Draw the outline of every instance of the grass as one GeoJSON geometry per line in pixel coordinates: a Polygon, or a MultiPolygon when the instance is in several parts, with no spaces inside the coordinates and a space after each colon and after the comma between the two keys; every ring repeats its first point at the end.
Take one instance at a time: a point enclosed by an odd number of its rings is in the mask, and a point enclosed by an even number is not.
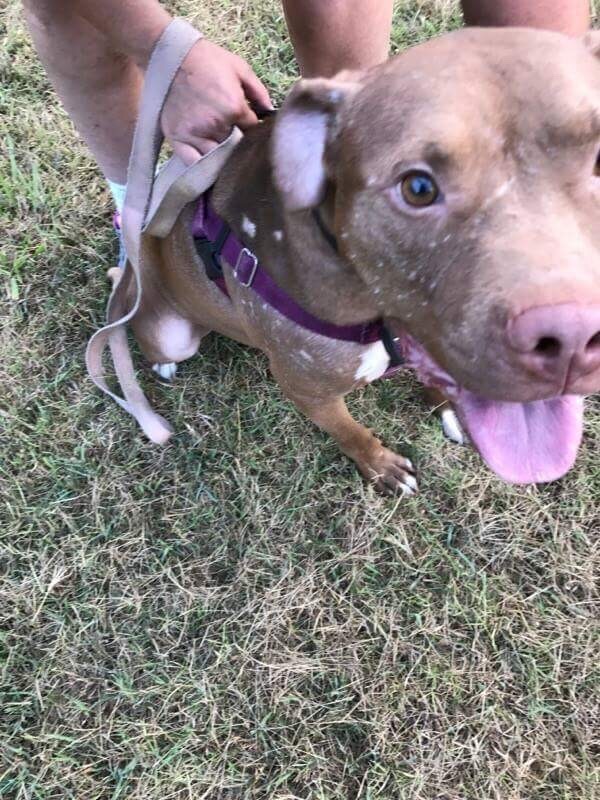
{"type": "MultiPolygon", "coordinates": [[[[154,403],[178,428],[172,444],[162,450],[149,445],[128,418],[91,388],[82,365],[85,341],[101,320],[107,289],[104,273],[115,259],[108,194],[92,160],[75,136],[35,59],[15,0],[3,7],[0,58],[0,281],[3,303],[0,369],[0,619],[0,797],[33,800],[227,799],[406,800],[591,800],[600,797],[599,648],[600,403],[589,401],[584,446],[576,468],[563,481],[541,488],[511,488],[492,477],[473,453],[446,443],[409,377],[375,385],[350,399],[356,416],[413,457],[420,467],[422,495],[406,502],[380,498],[362,484],[352,466],[279,395],[259,354],[213,336],[172,389],[145,382],[154,403]]],[[[278,99],[295,75],[278,3],[264,1],[185,3],[176,5],[215,38],[247,56],[278,99]]],[[[402,47],[459,24],[452,2],[405,2],[397,9],[393,46],[402,47]]]]}

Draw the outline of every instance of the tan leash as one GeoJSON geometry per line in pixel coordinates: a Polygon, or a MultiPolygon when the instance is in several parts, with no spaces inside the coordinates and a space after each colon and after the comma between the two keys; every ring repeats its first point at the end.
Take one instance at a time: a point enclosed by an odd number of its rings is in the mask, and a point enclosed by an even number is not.
{"type": "Polygon", "coordinates": [[[122,224],[127,260],[120,280],[115,284],[107,305],[107,324],[92,336],[86,349],[86,365],[88,373],[96,385],[136,419],[146,434],[155,443],[165,443],[172,433],[171,425],[151,407],[136,378],[127,337],[127,324],[139,310],[142,293],[141,270],[141,240],[143,232],[163,239],[168,235],[183,207],[197,198],[214,183],[220,171],[242,136],[236,127],[225,141],[189,168],[174,155],[154,180],[155,170],[163,140],[160,122],[163,107],[176,73],[193,45],[201,38],[201,34],[183,20],[175,18],[165,30],[154,48],[146,74],[128,169],[128,179],[122,224]],[[124,396],[120,396],[111,390],[106,380],[103,365],[103,353],[109,344],[117,378],[124,396]],[[127,309],[128,292],[133,280],[135,302],[127,309]]]}

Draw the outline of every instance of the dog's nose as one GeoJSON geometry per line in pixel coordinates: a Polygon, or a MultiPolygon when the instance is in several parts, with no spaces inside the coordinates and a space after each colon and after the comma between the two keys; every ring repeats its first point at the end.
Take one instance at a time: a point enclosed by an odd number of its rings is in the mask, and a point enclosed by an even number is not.
{"type": "Polygon", "coordinates": [[[510,346],[519,353],[519,361],[525,368],[541,377],[570,383],[600,368],[600,305],[583,305],[576,303],[535,306],[509,320],[508,335],[510,346]]]}

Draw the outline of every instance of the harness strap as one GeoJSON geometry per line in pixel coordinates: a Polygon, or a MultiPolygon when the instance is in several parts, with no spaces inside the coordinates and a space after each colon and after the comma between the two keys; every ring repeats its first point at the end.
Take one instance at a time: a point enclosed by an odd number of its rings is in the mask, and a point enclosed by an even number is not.
{"type": "Polygon", "coordinates": [[[382,321],[380,332],[380,337],[383,344],[390,359],[389,365],[384,376],[395,371],[404,365],[405,361],[404,357],[399,352],[396,345],[398,338],[393,336],[386,325],[382,321]]]}
{"type": "Polygon", "coordinates": [[[224,221],[215,212],[204,195],[199,201],[196,213],[192,222],[192,234],[196,240],[196,249],[203,261],[209,278],[215,281],[226,295],[228,292],[221,273],[215,274],[215,265],[220,269],[219,261],[221,257],[232,266],[235,277],[242,286],[251,288],[274,309],[293,322],[313,332],[330,338],[362,344],[369,344],[381,340],[381,321],[377,320],[359,324],[347,325],[339,325],[320,319],[304,309],[274,281],[268,273],[260,264],[256,255],[239,240],[224,221]]]}
{"type": "Polygon", "coordinates": [[[165,30],[156,44],[149,63],[143,88],[128,170],[128,181],[122,221],[124,239],[128,257],[121,278],[114,287],[107,305],[107,324],[92,336],[86,349],[86,366],[89,374],[96,385],[136,419],[146,434],[153,442],[164,443],[173,432],[169,423],[152,409],[136,379],[127,338],[126,323],[134,317],[140,306],[142,290],[140,274],[142,253],[141,242],[143,230],[162,237],[169,232],[183,205],[197,197],[213,183],[227,158],[241,137],[241,132],[237,129],[217,148],[188,168],[178,158],[173,158],[162,171],[153,192],[154,173],[163,140],[160,119],[164,104],[175,76],[192,46],[201,38],[201,34],[182,19],[174,19],[165,30]],[[106,381],[102,360],[107,343],[110,348],[117,378],[123,392],[124,398],[112,392],[106,381]],[[128,308],[128,298],[132,289],[134,303],[128,308]]]}
{"type": "MultiPolygon", "coordinates": [[[[197,251],[204,264],[207,275],[221,290],[229,298],[229,293],[223,274],[221,263],[221,256],[233,267],[234,275],[241,285],[251,288],[274,309],[298,325],[326,337],[361,344],[368,344],[380,341],[384,346],[390,360],[388,368],[382,377],[389,378],[405,365],[405,360],[396,344],[398,339],[392,335],[382,319],[354,325],[337,325],[318,318],[304,309],[279,286],[261,266],[256,255],[237,238],[227,223],[218,216],[210,204],[208,193],[199,198],[191,229],[197,251]]],[[[329,232],[330,243],[337,251],[337,243],[334,236],[329,232]]],[[[320,218],[315,218],[320,228],[326,230],[320,218]]]]}

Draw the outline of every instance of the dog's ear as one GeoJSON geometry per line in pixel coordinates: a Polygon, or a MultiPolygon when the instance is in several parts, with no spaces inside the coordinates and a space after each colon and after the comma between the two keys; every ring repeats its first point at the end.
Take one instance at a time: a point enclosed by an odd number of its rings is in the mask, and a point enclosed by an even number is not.
{"type": "Polygon", "coordinates": [[[323,199],[327,178],[325,158],[327,146],[336,136],[340,114],[346,102],[360,87],[355,73],[342,73],[334,79],[302,79],[294,86],[277,116],[272,141],[272,154],[275,183],[282,194],[286,207],[292,210],[314,207],[323,199]]]}
{"type": "Polygon", "coordinates": [[[598,58],[600,58],[600,30],[591,30],[582,37],[583,43],[592,54],[598,58]]]}

